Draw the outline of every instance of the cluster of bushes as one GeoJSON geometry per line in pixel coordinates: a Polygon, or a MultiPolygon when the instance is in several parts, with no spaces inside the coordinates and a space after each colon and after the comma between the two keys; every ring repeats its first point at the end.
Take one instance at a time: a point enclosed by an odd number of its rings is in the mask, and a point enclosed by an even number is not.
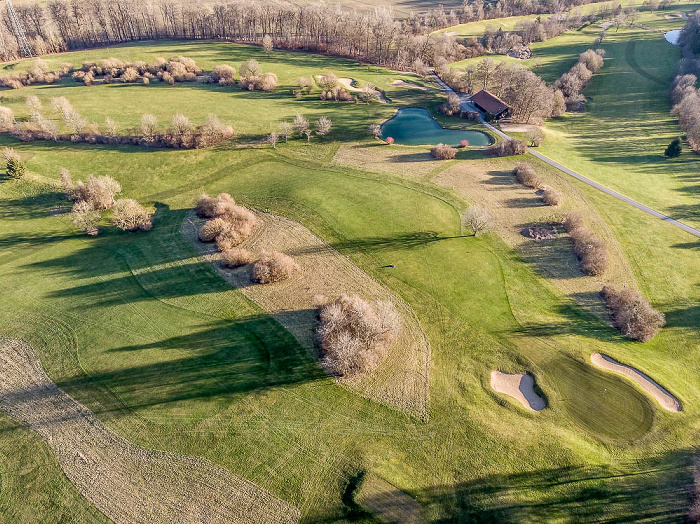
{"type": "Polygon", "coordinates": [[[202,71],[190,57],[178,56],[179,57],[167,59],[160,57],[150,64],[142,61],[130,62],[113,57],[96,61],[84,61],[81,68],[73,73],[73,79],[91,86],[100,76],[102,82],[111,83],[116,81],[125,83],[142,82],[147,84],[154,80],[158,80],[173,86],[176,82],[194,82],[202,71]]]}
{"type": "Polygon", "coordinates": [[[253,281],[262,284],[268,284],[290,278],[293,272],[298,270],[298,266],[291,257],[278,251],[263,253],[259,260],[251,251],[237,247],[251,235],[258,224],[256,216],[247,208],[237,205],[229,193],[222,193],[212,198],[204,192],[199,198],[194,211],[199,217],[209,219],[199,228],[198,235],[199,240],[203,242],[216,242],[217,248],[220,252],[220,263],[226,267],[235,268],[253,264],[251,275],[253,281]]]}
{"type": "Polygon", "coordinates": [[[605,243],[590,230],[584,227],[582,218],[576,214],[568,214],[563,223],[563,227],[570,236],[572,240],[573,250],[579,259],[582,271],[586,274],[598,276],[603,274],[608,266],[608,258],[605,243]]]}
{"type": "MultiPolygon", "coordinates": [[[[278,77],[273,73],[264,73],[261,66],[257,60],[253,59],[249,59],[241,63],[238,73],[239,74],[238,85],[243,89],[251,91],[256,90],[270,92],[276,88],[278,83],[278,77]]],[[[210,73],[204,77],[205,82],[210,83],[215,83],[222,86],[232,86],[236,84],[236,68],[226,64],[222,64],[214,67],[210,73]]]]}
{"type": "Polygon", "coordinates": [[[431,157],[438,160],[450,160],[455,158],[457,153],[457,149],[448,145],[446,145],[441,143],[431,149],[430,152],[431,157]]]}
{"type": "Polygon", "coordinates": [[[577,109],[581,103],[585,102],[585,97],[580,93],[595,73],[603,67],[605,50],[601,49],[592,50],[590,49],[579,55],[578,61],[570,70],[555,81],[554,87],[562,93],[566,103],[567,109],[577,109]]]}
{"type": "Polygon", "coordinates": [[[52,84],[74,72],[72,64],[62,64],[56,71],[49,71],[49,63],[42,59],[36,59],[26,72],[0,76],[0,86],[17,89],[34,84],[52,84]]]}
{"type": "Polygon", "coordinates": [[[203,125],[194,126],[186,116],[179,114],[173,116],[169,126],[159,131],[157,118],[151,114],[142,115],[140,126],[135,129],[130,129],[121,134],[114,119],[107,118],[102,126],[90,122],[74,109],[69,101],[64,97],[51,98],[51,108],[59,119],[47,118],[42,112],[42,104],[38,96],[27,97],[27,104],[30,108],[30,121],[20,123],[15,121],[14,112],[9,108],[0,105],[0,131],[7,132],[21,141],[43,140],[81,142],[93,144],[124,145],[133,145],[145,147],[175,148],[192,149],[212,146],[233,137],[234,131],[231,126],[221,123],[215,115],[209,115],[203,125]],[[60,128],[58,122],[62,122],[64,129],[60,128]]]}
{"type": "Polygon", "coordinates": [[[541,184],[541,183],[533,167],[526,162],[522,162],[513,169],[513,174],[518,182],[525,186],[539,190],[539,193],[544,203],[551,206],[556,206],[560,204],[562,199],[560,193],[555,189],[549,186],[541,184]]]}
{"type": "Polygon", "coordinates": [[[461,101],[458,95],[449,92],[446,102],[438,106],[438,112],[446,115],[450,116],[461,113],[461,101]]]}
{"type": "Polygon", "coordinates": [[[527,144],[521,140],[509,139],[505,139],[484,150],[488,156],[499,157],[523,155],[527,152],[527,144]]]}
{"type": "MultiPolygon", "coordinates": [[[[672,114],[678,118],[679,125],[686,134],[687,141],[691,149],[696,153],[700,153],[700,89],[697,88],[697,76],[692,74],[685,74],[676,76],[672,85],[671,96],[671,100],[673,105],[672,114]]],[[[678,154],[666,155],[670,157],[677,156],[680,154],[680,142],[679,140],[674,151],[668,151],[678,154]]]]}
{"type": "Polygon", "coordinates": [[[377,301],[374,306],[357,296],[342,295],[333,301],[320,305],[318,332],[323,362],[326,368],[336,374],[343,376],[365,373],[375,369],[388,352],[389,348],[400,332],[401,324],[399,314],[391,303],[386,301],[377,301]]]}
{"type": "Polygon", "coordinates": [[[307,137],[307,143],[310,143],[311,136],[315,134],[321,137],[328,135],[331,131],[332,127],[332,122],[330,118],[323,116],[315,123],[315,128],[312,128],[308,119],[301,114],[297,114],[293,122],[283,121],[281,124],[281,134],[274,132],[269,135],[267,140],[274,148],[280,137],[284,138],[286,143],[295,134],[300,137],[307,137]]]}
{"type": "Polygon", "coordinates": [[[101,211],[111,209],[110,223],[120,229],[127,231],[149,231],[152,227],[152,217],[144,207],[133,199],[115,199],[122,191],[121,185],[110,176],[99,176],[89,175],[85,181],[73,181],[69,171],[61,168],[61,185],[64,192],[69,199],[74,202],[70,217],[72,224],[92,237],[99,233],[98,225],[102,218],[101,211]]]}
{"type": "Polygon", "coordinates": [[[627,337],[640,342],[647,342],[655,336],[665,324],[665,317],[663,313],[656,311],[638,292],[628,289],[617,290],[607,285],[601,290],[601,294],[611,315],[614,326],[627,337]]]}

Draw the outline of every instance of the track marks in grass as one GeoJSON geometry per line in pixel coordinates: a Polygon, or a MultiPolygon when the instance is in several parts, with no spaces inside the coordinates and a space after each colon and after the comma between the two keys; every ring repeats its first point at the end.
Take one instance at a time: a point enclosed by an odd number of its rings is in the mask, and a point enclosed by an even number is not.
{"type": "Polygon", "coordinates": [[[631,40],[626,44],[625,53],[625,58],[634,71],[648,79],[660,85],[667,86],[668,82],[660,79],[649,73],[640,66],[636,58],[636,48],[637,40],[631,40]]]}
{"type": "Polygon", "coordinates": [[[82,494],[107,516],[117,523],[203,522],[296,522],[300,517],[299,511],[261,488],[204,459],[141,448],[133,445],[110,430],[88,409],[61,390],[48,378],[32,348],[19,340],[2,339],[0,343],[0,409],[31,427],[49,444],[65,474],[82,494]]]}

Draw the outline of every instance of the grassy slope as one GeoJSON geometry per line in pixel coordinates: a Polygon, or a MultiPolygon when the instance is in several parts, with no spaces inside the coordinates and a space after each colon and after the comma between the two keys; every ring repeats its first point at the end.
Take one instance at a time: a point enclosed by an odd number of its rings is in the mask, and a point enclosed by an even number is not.
{"type": "MultiPolygon", "coordinates": [[[[114,175],[123,182],[126,195],[159,204],[155,230],[143,235],[106,234],[93,240],[74,235],[65,218],[47,215],[62,199],[30,182],[0,184],[3,226],[0,234],[2,297],[0,332],[24,336],[38,347],[51,377],[86,404],[123,435],[143,445],[206,456],[297,505],[309,520],[342,516],[341,485],[358,468],[371,469],[420,498],[435,518],[476,511],[502,521],[539,521],[545,516],[618,517],[668,511],[675,516],[683,513],[690,427],[697,424],[697,370],[684,348],[692,347],[697,323],[697,288],[690,249],[678,254],[666,241],[667,234],[678,243],[677,233],[594,193],[633,255],[642,247],[635,229],[641,221],[649,228],[655,257],[634,256],[635,269],[651,295],[673,314],[671,328],[646,347],[622,341],[611,329],[576,308],[494,236],[462,237],[458,213],[467,203],[427,184],[329,164],[337,146],[329,144],[282,146],[276,153],[266,150],[146,151],[37,143],[14,145],[28,157],[33,172],[55,179],[58,166],[68,166],[78,178],[90,173],[114,175]],[[199,190],[231,192],[244,203],[272,209],[302,221],[412,303],[433,345],[430,423],[412,421],[334,386],[284,331],[239,294],[227,288],[208,266],[187,263],[194,251],[178,234],[179,223],[199,190]],[[631,386],[581,365],[593,350],[638,363],[679,395],[688,409],[678,417],[659,412],[631,386]],[[531,369],[549,398],[551,409],[537,416],[528,415],[488,390],[488,372],[495,367],[509,371],[531,369]],[[654,264],[657,260],[681,262],[671,289],[654,264]],[[651,455],[660,455],[669,467],[655,474],[651,455]],[[625,443],[641,435],[653,411],[652,431],[630,446],[625,443]],[[619,472],[630,474],[621,482],[608,477],[619,472]],[[606,390],[614,392],[620,404],[610,403],[606,390]],[[398,265],[389,273],[379,267],[390,263],[398,265]],[[596,418],[589,415],[607,402],[596,418]]],[[[29,505],[46,510],[37,493],[2,491],[0,502],[17,512],[29,505]]],[[[241,113],[236,96],[218,99],[217,110],[241,113]]],[[[63,490],[55,465],[43,469],[60,494],[63,490]]],[[[79,499],[63,510],[75,518],[88,509],[79,499]]],[[[263,102],[266,95],[257,94],[262,118],[277,119],[263,102]]],[[[74,87],[77,97],[92,95],[94,88],[74,87]]],[[[21,487],[16,471],[1,473],[21,487]]],[[[6,432],[2,437],[11,443],[18,437],[6,432]]],[[[118,110],[116,100],[104,108],[118,110]]]]}

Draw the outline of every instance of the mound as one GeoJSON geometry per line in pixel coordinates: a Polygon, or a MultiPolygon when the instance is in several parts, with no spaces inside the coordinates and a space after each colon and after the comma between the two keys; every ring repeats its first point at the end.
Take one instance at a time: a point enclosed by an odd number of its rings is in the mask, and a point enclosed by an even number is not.
{"type": "MultiPolygon", "coordinates": [[[[379,300],[391,302],[402,317],[402,330],[383,361],[374,371],[363,375],[338,379],[342,384],[373,400],[396,407],[414,416],[427,418],[430,346],[410,306],[360,269],[353,263],[299,223],[273,213],[255,212],[260,224],[251,237],[238,246],[259,254],[266,251],[281,251],[293,257],[299,268],[289,279],[265,285],[251,285],[251,266],[226,271],[215,262],[214,266],[226,280],[269,313],[314,355],[318,356],[315,332],[317,323],[316,302],[313,298],[321,295],[333,300],[342,294],[357,295],[371,302],[379,300]]],[[[197,224],[193,213],[191,219],[183,221],[183,234],[193,240],[212,263],[216,261],[213,247],[196,242],[197,224]]]]}
{"type": "Polygon", "coordinates": [[[495,370],[491,372],[491,387],[496,391],[510,396],[522,403],[524,407],[533,411],[542,411],[546,406],[545,401],[534,392],[534,380],[530,375],[524,374],[510,374],[495,370]]]}
{"type": "Polygon", "coordinates": [[[65,474],[81,493],[111,520],[118,523],[218,522],[297,522],[300,516],[299,511],[255,485],[204,459],[141,448],[128,442],[109,429],[89,410],[55,385],[45,373],[33,349],[20,340],[0,340],[0,409],[33,429],[48,443],[65,474]]]}
{"type": "Polygon", "coordinates": [[[595,353],[591,355],[591,362],[598,367],[624,375],[635,382],[650,395],[665,409],[672,412],[680,412],[682,408],[680,402],[672,395],[647,375],[632,367],[622,364],[607,356],[599,353],[595,353]]]}

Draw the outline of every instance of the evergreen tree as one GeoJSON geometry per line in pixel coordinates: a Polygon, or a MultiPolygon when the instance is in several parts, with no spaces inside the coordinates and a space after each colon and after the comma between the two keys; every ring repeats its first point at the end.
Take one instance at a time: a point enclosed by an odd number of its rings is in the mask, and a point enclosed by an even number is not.
{"type": "Polygon", "coordinates": [[[665,157],[670,159],[680,156],[682,151],[681,142],[680,138],[675,138],[669,145],[666,149],[664,153],[665,157]]]}

